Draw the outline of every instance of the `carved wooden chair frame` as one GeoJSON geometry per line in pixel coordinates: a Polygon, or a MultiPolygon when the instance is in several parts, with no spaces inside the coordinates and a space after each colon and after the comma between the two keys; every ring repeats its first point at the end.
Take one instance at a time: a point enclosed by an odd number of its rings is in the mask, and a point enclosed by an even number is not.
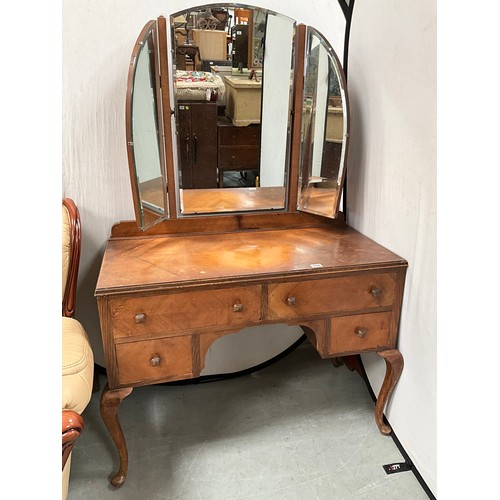
{"type": "MultiPolygon", "coordinates": [[[[76,292],[80,257],[81,237],[81,228],[79,211],[73,200],[66,198],[62,202],[68,211],[70,224],[70,246],[69,255],[68,276],[62,302],[62,316],[72,318],[75,312],[76,292]]],[[[78,413],[70,410],[62,410],[62,469],[64,469],[65,465],[77,439],[80,435],[84,428],[83,419],[78,413]]]]}

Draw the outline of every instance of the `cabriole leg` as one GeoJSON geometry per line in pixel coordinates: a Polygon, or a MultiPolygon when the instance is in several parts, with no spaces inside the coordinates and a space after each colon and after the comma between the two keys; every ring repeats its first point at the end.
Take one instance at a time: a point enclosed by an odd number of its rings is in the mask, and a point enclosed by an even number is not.
{"type": "Polygon", "coordinates": [[[107,383],[101,396],[100,405],[100,412],[103,420],[112,438],[118,453],[120,462],[120,467],[118,472],[111,480],[111,484],[117,488],[123,485],[127,475],[128,469],[128,453],[125,439],[118,417],[118,407],[127,396],[132,392],[132,388],[110,390],[107,383]]]}
{"type": "Polygon", "coordinates": [[[388,436],[392,431],[391,427],[383,423],[383,413],[389,398],[402,372],[404,362],[401,353],[396,349],[390,349],[392,350],[383,351],[376,353],[380,356],[385,359],[386,365],[386,374],[375,405],[375,419],[381,433],[388,436]]]}

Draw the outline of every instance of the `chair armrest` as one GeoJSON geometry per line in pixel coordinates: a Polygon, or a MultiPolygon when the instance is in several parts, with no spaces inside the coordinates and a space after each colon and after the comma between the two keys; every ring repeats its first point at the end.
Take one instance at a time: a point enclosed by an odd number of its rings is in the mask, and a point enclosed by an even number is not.
{"type": "Polygon", "coordinates": [[[62,410],[62,469],[64,469],[65,465],[77,439],[84,429],[84,423],[81,415],[71,410],[62,410]]]}

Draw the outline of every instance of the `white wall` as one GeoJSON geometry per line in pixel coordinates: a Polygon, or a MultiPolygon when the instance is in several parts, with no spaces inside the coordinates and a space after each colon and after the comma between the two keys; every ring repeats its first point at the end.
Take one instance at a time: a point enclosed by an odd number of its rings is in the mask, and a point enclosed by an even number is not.
{"type": "MultiPolygon", "coordinates": [[[[351,148],[348,169],[348,221],[359,230],[409,261],[400,329],[399,348],[406,360],[403,373],[387,411],[388,418],[401,442],[432,491],[436,494],[436,383],[437,373],[436,350],[437,346],[436,331],[436,26],[435,1],[403,2],[396,0],[356,0],[351,30],[348,73],[348,86],[351,105],[351,148]]],[[[374,391],[378,393],[384,373],[384,363],[374,354],[362,358],[374,391]]]]}
{"type": "MultiPolygon", "coordinates": [[[[356,0],[351,37],[349,83],[352,112],[351,147],[348,174],[349,221],[358,229],[408,259],[409,267],[402,318],[400,348],[405,358],[405,369],[388,410],[388,417],[398,437],[432,490],[436,490],[436,440],[435,213],[435,1],[403,2],[396,0],[356,0]]],[[[63,195],[73,198],[82,213],[83,243],[76,314],[89,331],[98,361],[103,364],[96,304],[93,295],[104,247],[113,223],[134,217],[129,181],[125,143],[124,102],[129,58],[136,38],[147,20],[194,5],[191,1],[129,0],[64,0],[63,6],[62,68],[63,195]]],[[[331,42],[342,61],[343,19],[337,0],[314,0],[308,1],[279,0],[256,3],[315,27],[331,42]]],[[[281,345],[289,345],[298,334],[296,330],[282,327],[275,335],[282,338],[272,345],[249,328],[255,351],[249,354],[246,333],[221,339],[207,364],[214,371],[231,370],[267,357],[281,345]]],[[[373,387],[377,392],[385,365],[375,354],[364,359],[373,387]]]]}

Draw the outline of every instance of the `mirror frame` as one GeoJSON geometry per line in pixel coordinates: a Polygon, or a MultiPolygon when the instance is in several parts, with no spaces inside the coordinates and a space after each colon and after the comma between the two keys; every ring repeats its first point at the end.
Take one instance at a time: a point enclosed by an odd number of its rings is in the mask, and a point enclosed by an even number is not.
{"type": "Polygon", "coordinates": [[[129,171],[136,219],[141,228],[146,229],[159,222],[168,218],[167,193],[165,182],[166,177],[164,172],[165,158],[163,146],[163,122],[160,102],[161,98],[158,65],[158,36],[156,28],[157,22],[152,20],[147,23],[141,31],[136,41],[131,57],[127,81],[126,116],[125,122],[126,128],[127,153],[129,165],[129,171]],[[163,215],[147,207],[142,200],[138,174],[134,140],[133,99],[139,56],[145,48],[151,37],[153,49],[152,59],[155,63],[153,69],[155,76],[155,95],[157,135],[162,183],[163,205],[163,215]]]}
{"type": "MultiPolygon", "coordinates": [[[[325,179],[328,183],[336,182],[337,187],[328,189],[335,189],[330,207],[325,207],[320,210],[313,208],[308,209],[303,205],[307,205],[307,201],[303,200],[306,196],[312,194],[316,189],[316,193],[321,197],[322,192],[317,190],[322,188],[310,186],[311,172],[305,172],[306,166],[301,163],[299,171],[298,181],[299,185],[298,204],[298,210],[305,211],[325,217],[331,218],[335,218],[339,210],[342,197],[342,190],[345,180],[345,174],[349,148],[350,124],[350,111],[346,79],[339,59],[335,51],[324,36],[315,28],[308,26],[306,30],[306,52],[308,45],[308,37],[314,35],[320,41],[322,46],[327,50],[328,59],[337,77],[342,105],[342,147],[339,162],[339,171],[337,178],[325,179]]],[[[326,141],[327,125],[327,116],[325,118],[323,134],[323,146],[326,141]]],[[[304,54],[304,66],[306,66],[308,54],[304,54]]],[[[328,94],[326,98],[327,104],[326,116],[328,115],[328,103],[329,97],[328,94]]],[[[305,95],[304,88],[303,93],[303,103],[305,100],[305,95]]]]}
{"type": "MultiPolygon", "coordinates": [[[[140,230],[145,230],[163,220],[188,219],[202,219],[207,217],[256,217],[256,211],[243,211],[191,214],[180,214],[178,183],[176,172],[176,162],[174,158],[175,120],[171,99],[172,84],[170,73],[167,38],[170,34],[167,27],[167,20],[163,15],[154,20],[149,21],[140,33],[144,35],[148,29],[156,28],[156,42],[155,47],[158,51],[157,91],[159,108],[158,113],[158,123],[163,144],[160,149],[162,157],[165,207],[165,217],[159,217],[156,213],[156,220],[142,205],[136,183],[135,165],[131,158],[131,151],[127,141],[130,174],[136,221],[140,230]],[[142,223],[144,213],[148,218],[148,226],[142,223]]],[[[291,137],[289,163],[285,168],[288,172],[286,188],[286,201],[285,208],[281,210],[260,210],[258,214],[264,216],[278,213],[291,215],[308,211],[298,208],[298,201],[300,194],[299,180],[301,151],[301,127],[304,84],[305,58],[307,25],[297,23],[293,50],[294,64],[294,88],[292,110],[291,137]]],[[[338,65],[338,74],[345,101],[345,111],[347,131],[345,136],[343,163],[338,167],[343,170],[339,186],[341,194],[345,177],[349,137],[349,103],[345,77],[342,67],[334,50],[323,36],[323,40],[329,45],[338,65]]],[[[127,89],[126,122],[130,122],[131,99],[132,93],[127,89]]],[[[136,42],[129,69],[129,81],[137,56],[138,46],[136,42]]],[[[335,203],[333,218],[338,218],[338,209],[342,196],[340,195],[335,203]]],[[[315,213],[314,215],[329,216],[315,213]]]]}

